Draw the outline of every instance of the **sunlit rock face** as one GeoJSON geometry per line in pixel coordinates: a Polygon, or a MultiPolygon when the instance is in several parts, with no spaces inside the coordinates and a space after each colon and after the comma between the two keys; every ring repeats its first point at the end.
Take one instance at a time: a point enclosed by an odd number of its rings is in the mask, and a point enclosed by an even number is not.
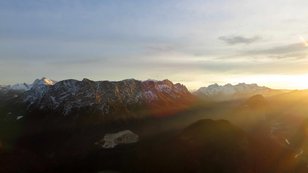
{"type": "Polygon", "coordinates": [[[173,84],[170,80],[156,81],[151,80],[143,81],[139,81],[134,79],[112,82],[114,81],[92,81],[88,79],[84,79],[81,81],[70,79],[57,82],[34,82],[38,85],[33,84],[32,88],[24,94],[24,101],[27,105],[29,110],[37,110],[58,112],[64,115],[68,115],[74,112],[87,109],[102,114],[107,114],[114,113],[118,111],[129,112],[139,106],[141,107],[154,104],[167,105],[178,101],[182,101],[191,96],[190,93],[184,85],[178,84],[173,84]]]}
{"type": "Polygon", "coordinates": [[[120,144],[128,144],[135,143],[139,141],[139,136],[131,131],[129,130],[126,130],[115,133],[107,134],[106,134],[102,140],[98,143],[102,143],[102,147],[107,149],[109,148],[113,148],[120,144]]]}

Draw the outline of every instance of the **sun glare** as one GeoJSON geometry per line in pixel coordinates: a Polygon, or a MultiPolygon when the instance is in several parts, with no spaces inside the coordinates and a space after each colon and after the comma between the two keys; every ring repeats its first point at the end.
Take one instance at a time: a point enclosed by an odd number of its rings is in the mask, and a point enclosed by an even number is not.
{"type": "Polygon", "coordinates": [[[308,43],[306,39],[305,41],[305,38],[301,36],[299,36],[300,40],[301,40],[305,47],[308,47],[308,43]]]}
{"type": "Polygon", "coordinates": [[[231,83],[237,83],[241,82],[250,83],[256,83],[260,85],[263,85],[271,88],[278,89],[308,89],[308,74],[305,74],[301,75],[258,75],[251,77],[253,76],[236,77],[231,79],[230,82],[231,83]]]}

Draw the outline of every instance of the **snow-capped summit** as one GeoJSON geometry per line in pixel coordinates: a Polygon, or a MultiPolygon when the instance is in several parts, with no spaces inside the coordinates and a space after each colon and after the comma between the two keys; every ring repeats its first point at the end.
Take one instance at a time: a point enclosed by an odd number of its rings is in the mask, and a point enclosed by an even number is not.
{"type": "Polygon", "coordinates": [[[45,85],[50,85],[48,86],[53,85],[57,82],[56,81],[49,79],[45,77],[44,77],[40,79],[36,79],[33,83],[32,86],[45,85]]]}
{"type": "Polygon", "coordinates": [[[4,91],[14,91],[23,92],[28,91],[34,88],[38,88],[40,89],[45,87],[46,86],[50,86],[55,84],[56,82],[56,81],[49,79],[45,77],[44,77],[40,79],[36,79],[32,84],[23,83],[19,83],[11,85],[0,86],[0,90],[4,91]]]}
{"type": "Polygon", "coordinates": [[[56,81],[48,79],[45,77],[44,77],[40,79],[36,79],[31,85],[31,87],[30,89],[26,91],[24,99],[25,102],[29,102],[32,103],[36,101],[37,99],[41,99],[44,94],[46,93],[50,86],[54,86],[52,85],[56,84],[56,81]]]}
{"type": "Polygon", "coordinates": [[[223,100],[234,99],[244,97],[248,97],[253,95],[266,93],[271,91],[271,89],[263,86],[259,86],[256,84],[251,84],[241,83],[234,85],[227,83],[229,84],[222,85],[214,84],[210,85],[207,87],[202,87],[195,92],[196,95],[200,95],[201,96],[214,98],[217,100],[223,100]]]}

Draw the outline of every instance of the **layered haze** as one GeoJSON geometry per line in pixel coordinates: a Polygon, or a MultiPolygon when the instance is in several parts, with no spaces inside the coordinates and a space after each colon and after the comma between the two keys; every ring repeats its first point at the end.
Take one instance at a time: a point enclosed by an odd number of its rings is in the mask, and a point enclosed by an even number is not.
{"type": "Polygon", "coordinates": [[[0,0],[0,172],[21,173],[51,172],[126,173],[188,173],[198,173],[203,172],[220,173],[308,173],[308,36],[308,0],[276,0],[272,1],[224,0],[124,0],[0,0]]]}

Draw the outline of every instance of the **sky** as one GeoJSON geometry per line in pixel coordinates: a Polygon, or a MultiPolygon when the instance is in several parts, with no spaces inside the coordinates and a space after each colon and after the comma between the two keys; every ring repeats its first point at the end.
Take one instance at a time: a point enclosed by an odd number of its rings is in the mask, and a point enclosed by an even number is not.
{"type": "Polygon", "coordinates": [[[308,88],[308,28],[308,0],[260,0],[256,1],[244,0],[112,0],[0,0],[0,84],[11,84],[23,82],[30,83],[37,78],[46,77],[56,80],[88,78],[94,80],[118,80],[133,78],[141,80],[152,79],[167,79],[185,84],[191,90],[214,83],[223,84],[230,83],[234,84],[243,82],[250,83],[256,83],[274,88],[295,89],[301,89],[308,88]]]}

